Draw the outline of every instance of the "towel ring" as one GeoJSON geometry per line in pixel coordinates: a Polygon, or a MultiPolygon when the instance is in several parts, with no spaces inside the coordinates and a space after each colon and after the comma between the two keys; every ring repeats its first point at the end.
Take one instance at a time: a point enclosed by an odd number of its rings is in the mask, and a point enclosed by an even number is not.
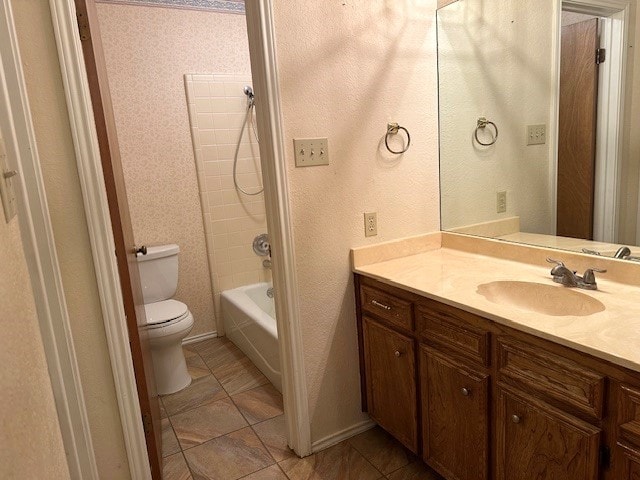
{"type": "Polygon", "coordinates": [[[385,145],[388,151],[394,154],[399,155],[405,153],[409,149],[411,141],[410,135],[407,129],[403,127],[396,123],[389,123],[387,126],[387,132],[385,136],[385,145]],[[399,130],[403,130],[406,134],[407,138],[407,143],[404,149],[400,151],[395,151],[391,149],[388,142],[389,136],[397,134],[399,130]]]}
{"type": "Polygon", "coordinates": [[[474,133],[475,139],[477,143],[483,146],[490,146],[496,143],[498,136],[498,128],[494,122],[488,120],[484,117],[480,117],[477,121],[477,126],[474,133]],[[478,135],[478,130],[483,129],[488,125],[492,125],[495,131],[495,135],[492,141],[488,143],[485,143],[479,140],[478,135]]]}

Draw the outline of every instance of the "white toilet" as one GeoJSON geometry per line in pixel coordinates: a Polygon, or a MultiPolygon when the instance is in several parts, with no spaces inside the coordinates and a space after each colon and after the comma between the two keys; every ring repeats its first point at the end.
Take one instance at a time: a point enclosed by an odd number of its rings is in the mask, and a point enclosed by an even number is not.
{"type": "Polygon", "coordinates": [[[191,384],[191,378],[188,372],[181,343],[191,330],[194,322],[193,316],[184,303],[171,299],[176,292],[178,277],[178,245],[170,245],[148,247],[146,256],[139,253],[137,257],[146,312],[146,325],[143,329],[149,340],[158,394],[165,395],[179,391],[191,384]]]}

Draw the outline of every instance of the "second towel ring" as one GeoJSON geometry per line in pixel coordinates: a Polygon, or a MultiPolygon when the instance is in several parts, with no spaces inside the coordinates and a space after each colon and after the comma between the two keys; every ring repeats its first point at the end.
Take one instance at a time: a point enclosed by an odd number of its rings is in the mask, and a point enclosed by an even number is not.
{"type": "Polygon", "coordinates": [[[394,154],[399,155],[405,153],[409,149],[411,141],[410,135],[407,129],[403,127],[396,123],[389,123],[387,126],[387,131],[385,137],[385,145],[388,151],[394,154]],[[389,136],[397,134],[399,130],[403,130],[406,134],[407,138],[407,143],[404,149],[400,151],[396,151],[391,149],[388,142],[389,136]]]}
{"type": "Polygon", "coordinates": [[[496,143],[498,136],[498,128],[494,122],[488,120],[484,117],[480,117],[477,121],[477,125],[474,133],[475,139],[477,143],[483,146],[490,146],[496,143]],[[482,142],[478,137],[478,130],[483,129],[488,125],[492,125],[495,131],[495,135],[491,142],[487,143],[482,142]]]}

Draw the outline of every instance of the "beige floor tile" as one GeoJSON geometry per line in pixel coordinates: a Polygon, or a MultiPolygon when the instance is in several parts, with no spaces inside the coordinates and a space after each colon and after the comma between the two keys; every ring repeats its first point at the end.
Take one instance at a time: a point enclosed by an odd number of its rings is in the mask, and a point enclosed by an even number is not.
{"type": "Polygon", "coordinates": [[[283,414],[283,403],[282,396],[278,390],[270,384],[267,384],[235,395],[231,398],[250,424],[254,424],[283,414]]]}
{"type": "Polygon", "coordinates": [[[390,480],[444,480],[444,478],[439,475],[420,461],[416,461],[386,476],[390,480]]]}
{"type": "Polygon", "coordinates": [[[347,440],[357,450],[375,467],[384,474],[387,474],[397,470],[407,465],[413,461],[412,455],[397,441],[378,426],[347,440]]]}
{"type": "Polygon", "coordinates": [[[221,399],[228,396],[218,381],[212,375],[208,375],[203,377],[193,380],[190,386],[181,391],[174,394],[163,396],[162,399],[167,415],[172,416],[221,399]]]}
{"type": "Polygon", "coordinates": [[[167,418],[167,416],[168,416],[164,407],[164,405],[161,398],[159,398],[159,403],[160,409],[161,419],[167,418]]]}
{"type": "Polygon", "coordinates": [[[272,466],[254,473],[242,478],[242,480],[288,480],[286,476],[279,467],[278,465],[272,465],[272,466]]]}
{"type": "Polygon", "coordinates": [[[163,459],[163,474],[162,476],[163,480],[188,480],[192,479],[190,472],[182,453],[180,452],[163,459]]]}
{"type": "Polygon", "coordinates": [[[265,468],[274,463],[272,458],[252,430],[249,427],[212,440],[203,444],[185,451],[184,453],[195,480],[235,480],[265,468]]]}
{"type": "Polygon", "coordinates": [[[193,346],[203,359],[210,369],[216,366],[236,361],[244,356],[243,352],[229,340],[224,337],[217,337],[219,338],[209,339],[193,345],[193,346]]]}
{"type": "Polygon", "coordinates": [[[180,451],[180,446],[177,439],[169,419],[166,418],[161,420],[162,432],[162,456],[166,457],[180,451]]]}
{"type": "Polygon", "coordinates": [[[222,385],[229,395],[233,395],[269,383],[267,379],[251,361],[248,357],[245,356],[232,362],[228,362],[216,367],[209,365],[214,375],[222,385]]]}
{"type": "Polygon", "coordinates": [[[196,353],[185,358],[188,370],[189,373],[194,380],[211,374],[211,372],[201,357],[196,353]]]}
{"type": "Polygon", "coordinates": [[[381,473],[377,470],[356,450],[347,441],[339,444],[305,458],[291,458],[278,463],[290,480],[376,480],[382,477],[381,473]]]}
{"type": "Polygon", "coordinates": [[[229,397],[194,409],[171,417],[171,422],[174,428],[178,440],[182,449],[187,449],[203,443],[214,438],[221,436],[240,429],[247,426],[247,423],[229,397]]]}
{"type": "Polygon", "coordinates": [[[255,425],[252,427],[260,439],[277,462],[296,456],[293,451],[288,448],[285,430],[285,426],[284,415],[281,415],[255,425]]]}

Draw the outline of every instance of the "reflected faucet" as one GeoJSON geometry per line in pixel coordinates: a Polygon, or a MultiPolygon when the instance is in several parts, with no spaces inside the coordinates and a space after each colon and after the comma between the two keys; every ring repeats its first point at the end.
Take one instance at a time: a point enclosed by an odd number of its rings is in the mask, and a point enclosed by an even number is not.
{"type": "Polygon", "coordinates": [[[617,259],[625,259],[625,258],[630,256],[631,252],[630,248],[626,246],[621,246],[616,252],[613,257],[617,259]]]}

